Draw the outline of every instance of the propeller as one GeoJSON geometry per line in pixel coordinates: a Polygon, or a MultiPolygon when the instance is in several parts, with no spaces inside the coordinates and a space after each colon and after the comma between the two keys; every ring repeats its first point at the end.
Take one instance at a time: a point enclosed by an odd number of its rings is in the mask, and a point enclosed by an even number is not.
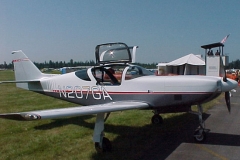
{"type": "Polygon", "coordinates": [[[225,99],[226,103],[229,113],[231,112],[231,108],[230,99],[230,92],[228,91],[226,92],[225,93],[225,99]]]}
{"type": "MultiPolygon", "coordinates": [[[[227,91],[225,93],[225,99],[226,103],[229,113],[231,112],[231,108],[230,99],[230,93],[231,92],[227,91]]],[[[226,75],[226,70],[223,68],[225,67],[221,68],[224,70],[224,74],[223,81],[226,82],[228,81],[226,75]]]]}
{"type": "MultiPolygon", "coordinates": [[[[229,111],[229,114],[231,112],[231,108],[230,99],[230,91],[226,91],[228,92],[225,92],[225,99],[228,111],[229,111]]],[[[227,82],[226,71],[224,68],[224,74],[223,81],[226,82],[227,82]]]]}

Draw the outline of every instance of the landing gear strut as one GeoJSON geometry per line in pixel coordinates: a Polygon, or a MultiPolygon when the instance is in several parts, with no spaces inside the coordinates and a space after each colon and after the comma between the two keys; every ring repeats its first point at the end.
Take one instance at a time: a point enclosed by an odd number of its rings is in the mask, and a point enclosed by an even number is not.
{"type": "Polygon", "coordinates": [[[151,119],[152,124],[162,124],[163,122],[163,120],[161,116],[160,116],[158,111],[156,110],[153,111],[154,114],[152,118],[151,119]]]}
{"type": "Polygon", "coordinates": [[[110,152],[112,150],[112,146],[111,143],[108,138],[104,137],[104,123],[108,117],[109,115],[109,113],[108,113],[106,118],[104,118],[105,113],[98,113],[97,115],[94,129],[93,140],[95,144],[95,147],[96,151],[100,153],[105,152],[110,152]]]}
{"type": "Polygon", "coordinates": [[[195,130],[194,135],[194,137],[195,141],[200,142],[201,142],[205,141],[206,137],[206,132],[207,134],[210,130],[209,129],[205,129],[205,123],[202,118],[202,116],[203,110],[201,105],[197,105],[198,109],[198,111],[196,112],[190,111],[190,113],[198,115],[199,121],[199,126],[197,130],[195,130]]]}

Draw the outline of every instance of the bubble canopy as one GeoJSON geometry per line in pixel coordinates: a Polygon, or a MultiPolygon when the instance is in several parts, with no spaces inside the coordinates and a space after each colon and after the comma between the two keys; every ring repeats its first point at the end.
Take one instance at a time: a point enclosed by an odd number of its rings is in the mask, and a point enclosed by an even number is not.
{"type": "Polygon", "coordinates": [[[98,64],[115,63],[130,63],[132,62],[132,58],[130,50],[132,47],[129,48],[125,43],[124,43],[118,42],[120,43],[110,43],[98,45],[96,46],[95,51],[96,63],[98,64]]]}

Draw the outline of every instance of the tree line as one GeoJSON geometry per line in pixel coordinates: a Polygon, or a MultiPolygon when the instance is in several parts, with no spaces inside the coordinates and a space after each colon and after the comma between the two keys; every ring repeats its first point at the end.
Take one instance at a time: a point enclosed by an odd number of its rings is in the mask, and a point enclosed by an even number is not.
{"type": "MultiPolygon", "coordinates": [[[[86,66],[93,66],[97,64],[92,60],[83,62],[81,61],[77,62],[72,60],[71,58],[69,62],[61,61],[55,61],[49,60],[48,62],[46,61],[41,63],[37,62],[33,62],[39,69],[48,68],[58,68],[69,67],[86,66]]],[[[230,62],[226,69],[240,69],[240,61],[238,58],[237,60],[230,62]]],[[[158,67],[156,67],[157,63],[135,63],[135,64],[143,67],[149,69],[154,69],[158,67]]],[[[11,63],[7,64],[5,61],[3,64],[0,64],[0,69],[13,69],[13,64],[11,63]]]]}
{"type": "MultiPolygon", "coordinates": [[[[39,69],[48,68],[53,68],[58,69],[56,68],[70,67],[87,66],[95,66],[96,64],[93,60],[82,62],[83,61],[76,62],[78,61],[74,61],[71,58],[69,62],[61,61],[54,61],[50,60],[47,62],[48,61],[42,62],[33,62],[39,69]]],[[[152,69],[156,68],[157,63],[134,63],[141,66],[145,68],[152,69]]],[[[13,64],[11,63],[7,64],[5,61],[3,64],[0,64],[0,69],[13,69],[13,64]]]]}
{"type": "Polygon", "coordinates": [[[232,61],[230,64],[229,62],[228,69],[240,69],[240,60],[238,59],[236,61],[232,61]]]}
{"type": "Polygon", "coordinates": [[[48,68],[57,68],[70,67],[85,66],[94,66],[95,64],[96,63],[92,60],[83,62],[81,61],[77,62],[72,60],[74,59],[70,59],[70,61],[69,62],[61,61],[58,62],[58,61],[55,62],[51,60],[48,62],[45,61],[44,63],[40,63],[34,62],[34,63],[39,69],[48,68]]]}

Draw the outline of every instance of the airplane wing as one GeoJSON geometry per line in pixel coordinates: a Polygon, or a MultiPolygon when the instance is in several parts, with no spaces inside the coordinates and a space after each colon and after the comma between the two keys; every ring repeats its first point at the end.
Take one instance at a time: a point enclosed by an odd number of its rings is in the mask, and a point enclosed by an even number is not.
{"type": "Polygon", "coordinates": [[[134,109],[142,109],[147,108],[150,106],[148,104],[143,102],[127,101],[120,101],[118,102],[113,102],[105,104],[94,105],[88,106],[82,106],[65,108],[57,109],[42,110],[36,111],[24,112],[16,113],[12,113],[0,114],[0,118],[16,120],[21,121],[26,121],[44,119],[53,119],[67,117],[71,117],[78,116],[95,114],[100,113],[106,113],[110,112],[127,110],[134,109]]]}

